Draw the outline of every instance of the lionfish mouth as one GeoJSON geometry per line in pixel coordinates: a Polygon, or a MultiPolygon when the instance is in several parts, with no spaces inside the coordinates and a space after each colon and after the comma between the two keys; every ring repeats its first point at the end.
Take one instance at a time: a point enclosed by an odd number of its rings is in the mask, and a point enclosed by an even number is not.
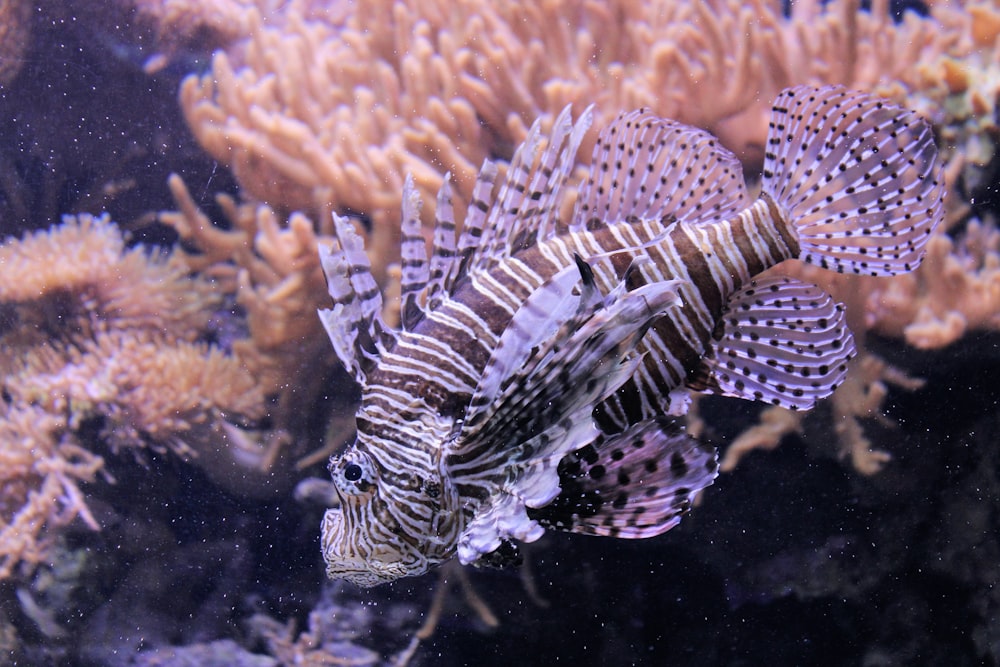
{"type": "Polygon", "coordinates": [[[327,576],[332,579],[340,578],[362,587],[370,587],[390,582],[403,577],[422,573],[426,568],[415,567],[412,563],[408,563],[404,554],[384,544],[376,546],[373,552],[364,557],[360,556],[355,549],[343,549],[345,537],[350,534],[344,531],[342,510],[330,509],[325,514],[323,524],[324,545],[323,554],[327,567],[327,576]]]}
{"type": "Polygon", "coordinates": [[[391,582],[411,574],[399,563],[385,563],[374,561],[342,561],[328,563],[327,575],[331,578],[341,578],[361,587],[368,588],[391,582]]]}
{"type": "Polygon", "coordinates": [[[392,581],[398,577],[384,577],[377,573],[369,570],[356,570],[354,571],[346,571],[338,575],[351,583],[360,587],[368,588],[392,581]]]}

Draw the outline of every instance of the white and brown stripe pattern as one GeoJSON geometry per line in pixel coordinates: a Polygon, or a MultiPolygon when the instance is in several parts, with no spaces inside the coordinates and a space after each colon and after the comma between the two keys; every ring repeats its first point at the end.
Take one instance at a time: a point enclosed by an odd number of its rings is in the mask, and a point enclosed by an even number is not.
{"type": "Polygon", "coordinates": [[[737,159],[709,134],[641,110],[622,115],[599,135],[590,169],[567,227],[556,220],[579,144],[590,125],[589,109],[573,124],[568,108],[556,119],[545,149],[537,122],[496,188],[497,169],[487,161],[479,175],[462,233],[457,238],[449,184],[438,195],[432,256],[425,257],[417,199],[409,179],[403,197],[401,331],[389,331],[380,318],[382,304],[359,239],[346,220],[336,220],[340,246],[322,256],[334,307],[321,314],[339,358],[363,386],[357,442],[329,465],[343,506],[328,512],[322,532],[328,573],[368,585],[419,572],[457,553],[468,562],[514,539],[535,540],[545,526],[596,534],[646,537],[672,527],[715,473],[715,459],[663,416],[684,412],[684,392],[693,388],[803,409],[834,390],[854,349],[840,309],[820,289],[792,281],[754,281],[758,273],[794,256],[842,271],[887,274],[915,269],[929,234],[942,217],[942,193],[930,129],[916,115],[867,95],[833,87],[784,91],[774,105],[761,198],[750,203],[737,159]]]}

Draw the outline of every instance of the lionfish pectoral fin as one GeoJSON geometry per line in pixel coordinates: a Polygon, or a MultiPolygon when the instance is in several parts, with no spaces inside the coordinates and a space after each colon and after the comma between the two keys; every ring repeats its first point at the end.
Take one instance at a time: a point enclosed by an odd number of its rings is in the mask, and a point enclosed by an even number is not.
{"type": "Polygon", "coordinates": [[[580,296],[575,291],[581,277],[576,266],[570,266],[559,272],[530,294],[520,306],[501,335],[486,365],[470,404],[472,412],[466,415],[466,422],[495,402],[502,392],[524,368],[530,358],[537,355],[540,346],[552,341],[560,329],[577,314],[580,296]]]}
{"type": "Polygon", "coordinates": [[[652,322],[680,303],[678,292],[680,281],[665,281],[648,284],[620,295],[615,299],[596,300],[593,310],[580,307],[583,298],[571,288],[581,278],[575,267],[570,267],[536,290],[521,306],[495,348],[471,401],[452,454],[461,455],[462,443],[481,443],[484,436],[501,436],[497,442],[507,456],[530,438],[583,409],[589,411],[630,377],[641,359],[632,352],[652,322]]]}
{"type": "MultiPolygon", "coordinates": [[[[507,347],[518,363],[500,365],[500,358],[491,360],[491,377],[484,373],[461,430],[447,457],[449,473],[458,485],[476,485],[483,489],[485,497],[459,542],[459,557],[466,563],[496,549],[506,538],[532,542],[545,531],[527,515],[527,509],[548,504],[560,493],[558,465],[565,455],[592,442],[600,434],[591,417],[595,406],[632,377],[642,358],[633,351],[652,322],[679,303],[676,280],[647,284],[612,301],[600,300],[595,311],[579,307],[579,298],[555,298],[568,315],[554,333],[544,341],[528,329],[516,334],[507,347]]],[[[545,319],[534,309],[545,300],[535,293],[523,306],[525,322],[545,319]]],[[[493,357],[502,353],[499,346],[493,357]]]]}
{"type": "Polygon", "coordinates": [[[699,374],[690,382],[693,389],[751,400],[768,402],[791,409],[809,409],[819,400],[830,395],[843,380],[850,360],[855,354],[854,341],[846,322],[844,308],[818,287],[795,279],[774,277],[751,282],[732,296],[723,315],[721,337],[714,343],[713,353],[704,357],[699,374]]]}
{"type": "Polygon", "coordinates": [[[672,420],[661,418],[638,423],[619,433],[601,436],[585,447],[566,456],[559,465],[561,492],[552,502],[543,507],[528,510],[527,516],[542,527],[578,533],[629,538],[644,538],[658,535],[677,525],[700,491],[713,483],[718,468],[715,450],[699,443],[672,420]]]}

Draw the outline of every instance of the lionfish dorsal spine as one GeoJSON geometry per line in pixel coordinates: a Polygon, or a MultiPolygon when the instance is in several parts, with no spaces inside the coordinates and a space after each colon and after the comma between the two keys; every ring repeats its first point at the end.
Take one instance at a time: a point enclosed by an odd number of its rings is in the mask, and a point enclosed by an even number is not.
{"type": "Polygon", "coordinates": [[[404,185],[402,201],[401,246],[401,273],[400,320],[403,330],[411,332],[424,316],[423,306],[421,302],[429,280],[429,268],[425,241],[422,231],[420,214],[422,202],[414,186],[412,175],[407,175],[404,185]]]}
{"type": "Polygon", "coordinates": [[[453,270],[456,253],[456,227],[450,174],[446,174],[436,198],[436,207],[431,256],[429,264],[429,277],[426,296],[427,310],[434,310],[449,292],[449,277],[453,270]]]}
{"type": "Polygon", "coordinates": [[[570,107],[566,106],[554,121],[549,140],[539,154],[540,124],[537,120],[529,130],[528,137],[515,153],[499,191],[488,213],[479,244],[470,264],[470,272],[486,272],[498,262],[509,258],[517,251],[551,235],[554,230],[560,202],[567,189],[568,181],[575,164],[575,157],[581,141],[592,123],[592,108],[588,107],[574,124],[570,107]]]}
{"type": "Polygon", "coordinates": [[[478,174],[461,232],[458,242],[457,253],[457,259],[458,265],[453,278],[455,282],[461,280],[468,272],[470,261],[475,251],[481,246],[484,227],[491,204],[491,199],[498,171],[496,164],[489,160],[485,160],[478,174]]]}
{"type": "Polygon", "coordinates": [[[537,242],[547,240],[555,234],[559,209],[567,182],[573,171],[579,146],[592,123],[593,107],[587,107],[574,124],[570,113],[571,109],[567,106],[554,121],[549,143],[539,159],[524,197],[524,208],[509,226],[506,247],[506,255],[511,256],[519,250],[534,246],[537,242]]]}
{"type": "Polygon", "coordinates": [[[371,272],[370,262],[362,240],[349,219],[333,214],[333,221],[338,248],[320,248],[321,265],[327,278],[328,290],[334,305],[332,309],[319,310],[319,315],[338,357],[345,368],[351,371],[359,383],[364,384],[367,372],[377,361],[381,354],[394,343],[395,333],[382,319],[383,302],[381,292],[371,272]]]}
{"type": "Polygon", "coordinates": [[[508,166],[503,180],[490,205],[478,244],[470,259],[469,272],[476,273],[487,270],[496,258],[497,250],[501,243],[498,239],[499,235],[505,234],[503,222],[511,223],[507,217],[519,211],[540,140],[540,120],[536,120],[531,126],[525,139],[517,148],[508,166]]]}

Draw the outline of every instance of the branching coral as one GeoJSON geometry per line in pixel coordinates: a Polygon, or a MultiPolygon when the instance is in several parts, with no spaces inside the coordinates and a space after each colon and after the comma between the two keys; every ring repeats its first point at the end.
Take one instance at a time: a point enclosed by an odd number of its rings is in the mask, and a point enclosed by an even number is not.
{"type": "MultiPolygon", "coordinates": [[[[923,381],[908,375],[871,354],[865,354],[852,362],[851,368],[843,385],[838,388],[831,398],[831,410],[840,457],[849,459],[854,469],[865,475],[877,474],[892,457],[890,452],[873,448],[863,429],[862,420],[872,420],[890,428],[895,424],[881,413],[889,384],[911,392],[923,386],[923,381]]],[[[744,456],[755,450],[770,450],[779,446],[784,436],[802,432],[807,413],[792,411],[773,405],[762,412],[758,424],[747,429],[731,442],[720,464],[720,470],[727,472],[734,470],[744,456]]]]}
{"type": "Polygon", "coordinates": [[[1000,230],[973,219],[956,241],[944,235],[932,239],[922,266],[918,272],[905,275],[869,291],[865,311],[870,327],[880,334],[903,338],[914,347],[925,349],[942,347],[958,340],[970,329],[1000,330],[1000,230]]]}
{"type": "Polygon", "coordinates": [[[177,259],[141,248],[126,249],[120,233],[108,219],[81,215],[48,232],[41,232],[0,245],[0,262],[6,278],[0,289],[0,299],[6,319],[0,333],[0,367],[4,397],[0,422],[3,491],[0,495],[0,579],[9,576],[18,562],[34,564],[44,557],[53,531],[79,516],[96,529],[77,484],[92,480],[104,464],[101,458],[87,449],[79,435],[88,423],[94,424],[112,449],[152,447],[169,450],[203,463],[217,464],[232,422],[264,415],[263,393],[239,359],[201,341],[218,300],[207,281],[192,277],[177,259]]]}
{"type": "Polygon", "coordinates": [[[121,233],[108,219],[84,215],[75,218],[67,217],[61,226],[0,246],[0,262],[6,278],[0,285],[0,303],[10,304],[17,312],[22,326],[4,335],[28,336],[31,343],[41,343],[54,334],[75,336],[110,329],[160,330],[169,339],[192,340],[205,330],[213,309],[220,301],[209,282],[188,278],[189,271],[182,263],[163,254],[141,248],[126,249],[121,233]]]}
{"type": "Polygon", "coordinates": [[[319,264],[318,244],[324,236],[329,237],[331,221],[328,217],[317,233],[309,220],[301,214],[294,214],[283,229],[271,207],[239,204],[229,197],[219,196],[217,201],[232,228],[225,231],[218,229],[197,206],[180,178],[174,175],[169,183],[180,211],[161,213],[161,220],[174,227],[196,252],[179,251],[175,256],[191,269],[215,277],[221,292],[235,296],[245,313],[249,336],[234,343],[233,348],[251,371],[264,394],[278,396],[278,405],[271,415],[278,426],[290,430],[304,402],[316,394],[332,368],[332,360],[324,362],[329,343],[314,312],[325,304],[325,280],[319,264]]]}
{"type": "Polygon", "coordinates": [[[7,387],[15,404],[32,404],[52,414],[67,415],[69,428],[77,430],[86,419],[102,417],[104,434],[113,448],[150,446],[192,457],[210,444],[212,434],[200,431],[223,418],[259,417],[263,414],[262,396],[253,378],[242,366],[240,360],[207,345],[166,339],[149,331],[113,330],[69,347],[46,345],[30,352],[19,369],[8,377],[7,387]]]}
{"type": "Polygon", "coordinates": [[[98,529],[98,525],[88,509],[78,484],[93,481],[103,466],[102,458],[81,447],[68,434],[64,418],[33,406],[4,404],[0,413],[0,580],[8,578],[19,564],[35,565],[45,558],[50,547],[53,530],[66,525],[80,516],[90,528],[98,529]]]}
{"type": "Polygon", "coordinates": [[[395,256],[402,178],[409,172],[426,200],[432,200],[447,170],[456,181],[459,199],[468,199],[477,165],[487,156],[506,157],[535,118],[549,118],[567,104],[595,106],[598,126],[622,109],[648,105],[659,114],[713,130],[732,148],[752,159],[762,144],[769,102],[784,85],[805,82],[841,82],[864,88],[904,84],[908,90],[920,84],[913,66],[968,51],[970,40],[938,30],[936,22],[910,14],[897,26],[889,16],[887,2],[877,2],[871,13],[859,11],[857,1],[794,3],[791,19],[783,17],[780,3],[759,0],[750,7],[734,0],[688,3],[601,3],[578,0],[569,3],[383,2],[359,3],[346,17],[309,19],[293,7],[267,18],[249,11],[251,38],[215,56],[211,73],[186,79],[180,100],[198,140],[211,154],[230,165],[247,195],[266,202],[281,214],[296,209],[324,219],[331,208],[370,215],[373,239],[366,245],[377,258],[395,256]]]}

